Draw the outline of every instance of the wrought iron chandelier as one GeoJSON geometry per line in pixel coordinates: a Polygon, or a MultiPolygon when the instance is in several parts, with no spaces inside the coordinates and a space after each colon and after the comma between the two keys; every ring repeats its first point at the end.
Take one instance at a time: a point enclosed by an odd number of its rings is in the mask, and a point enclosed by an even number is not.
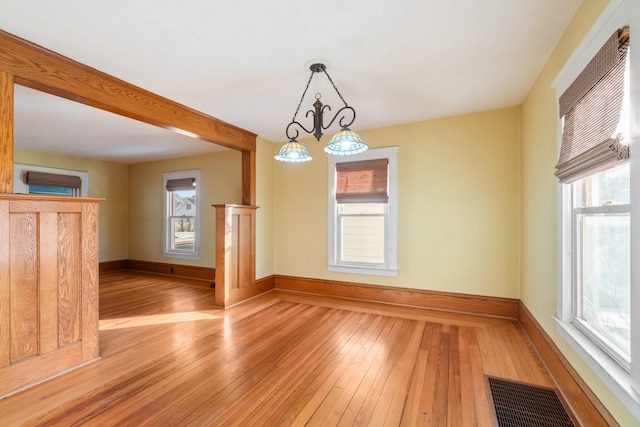
{"type": "Polygon", "coordinates": [[[326,65],[322,63],[315,63],[310,66],[311,74],[291,122],[286,126],[286,135],[289,141],[282,146],[274,159],[287,162],[306,162],[312,159],[305,147],[297,141],[300,130],[313,135],[319,142],[323,135],[323,131],[329,128],[337,119],[341,128],[323,149],[327,154],[338,155],[347,155],[356,154],[366,151],[368,147],[357,134],[349,129],[355,120],[356,112],[345,100],[326,70],[326,65]],[[331,119],[328,124],[324,124],[324,110],[331,111],[331,107],[320,102],[321,94],[317,93],[313,104],[314,110],[308,110],[304,117],[313,116],[313,129],[308,129],[295,119],[297,115],[315,73],[324,73],[344,104],[331,119]]]}

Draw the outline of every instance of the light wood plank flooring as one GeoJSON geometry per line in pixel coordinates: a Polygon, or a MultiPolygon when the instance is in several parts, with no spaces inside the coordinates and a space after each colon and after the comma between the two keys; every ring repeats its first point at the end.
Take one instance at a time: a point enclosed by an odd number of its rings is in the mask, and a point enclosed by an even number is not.
{"type": "Polygon", "coordinates": [[[368,425],[393,426],[489,426],[491,419],[484,374],[552,387],[553,383],[518,324],[513,321],[274,291],[224,311],[215,309],[213,291],[194,283],[178,283],[150,275],[116,272],[101,276],[100,360],[13,395],[0,401],[0,426],[36,425],[47,426],[97,425],[152,426],[217,426],[221,425],[336,426],[368,425]]]}

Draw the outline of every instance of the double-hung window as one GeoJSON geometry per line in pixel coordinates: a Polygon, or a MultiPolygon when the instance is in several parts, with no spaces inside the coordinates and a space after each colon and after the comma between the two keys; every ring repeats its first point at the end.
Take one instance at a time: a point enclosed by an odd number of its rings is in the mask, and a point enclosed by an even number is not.
{"type": "Polygon", "coordinates": [[[199,259],[199,203],[198,196],[199,174],[198,170],[164,173],[164,184],[165,192],[164,203],[165,207],[164,238],[164,253],[165,257],[199,259]]]}
{"type": "Polygon", "coordinates": [[[397,147],[373,149],[359,155],[349,156],[348,160],[343,157],[329,157],[329,271],[395,276],[397,271],[396,242],[396,211],[397,197],[396,193],[397,147]]]}
{"type": "Polygon", "coordinates": [[[622,0],[611,6],[614,16],[602,21],[605,25],[591,34],[579,49],[581,55],[572,60],[556,81],[562,138],[556,172],[559,183],[559,248],[558,331],[574,349],[636,416],[640,416],[640,400],[634,397],[640,365],[633,363],[632,275],[632,250],[631,215],[633,204],[631,196],[632,168],[630,163],[631,119],[634,102],[630,91],[631,55],[629,40],[628,14],[622,12],[633,3],[622,0]],[[597,50],[592,50],[593,40],[601,40],[597,50]],[[578,71],[574,62],[586,64],[578,71]],[[574,75],[571,80],[562,74],[574,75]]]}

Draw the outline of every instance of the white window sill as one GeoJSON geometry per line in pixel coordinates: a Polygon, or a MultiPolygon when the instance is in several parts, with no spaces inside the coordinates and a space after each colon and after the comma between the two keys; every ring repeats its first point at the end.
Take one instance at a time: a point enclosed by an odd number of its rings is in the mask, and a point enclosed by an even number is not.
{"type": "Polygon", "coordinates": [[[333,272],[337,272],[357,274],[372,275],[391,277],[397,277],[397,270],[389,268],[369,267],[352,266],[334,265],[328,265],[328,271],[333,272]]]}
{"type": "Polygon", "coordinates": [[[635,417],[640,420],[640,395],[633,390],[631,386],[631,375],[617,363],[599,347],[571,323],[555,318],[557,331],[571,347],[587,364],[606,385],[612,392],[635,417]]]}

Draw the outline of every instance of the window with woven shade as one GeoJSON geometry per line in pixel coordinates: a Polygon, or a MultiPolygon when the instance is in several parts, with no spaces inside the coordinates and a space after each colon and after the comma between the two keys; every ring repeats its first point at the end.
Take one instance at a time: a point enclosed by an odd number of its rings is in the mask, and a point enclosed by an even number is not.
{"type": "Polygon", "coordinates": [[[396,174],[396,147],[381,149],[373,149],[355,156],[354,161],[341,161],[343,158],[329,157],[329,271],[384,275],[396,275],[396,269],[396,174]]]}
{"type": "Polygon", "coordinates": [[[633,54],[629,40],[629,26],[614,30],[610,28],[591,37],[603,44],[594,49],[589,45],[583,49],[593,53],[589,56],[583,51],[577,60],[585,64],[580,71],[574,66],[568,68],[575,77],[572,81],[561,81],[565,88],[558,96],[559,117],[562,125],[562,136],[555,174],[560,183],[559,230],[560,237],[558,248],[560,268],[558,300],[558,331],[577,352],[585,355],[603,374],[603,379],[611,382],[614,372],[618,380],[629,381],[632,366],[631,263],[631,172],[630,155],[632,105],[637,105],[630,90],[631,58],[633,54]]]}
{"type": "Polygon", "coordinates": [[[72,196],[88,197],[88,173],[80,171],[59,169],[42,166],[29,165],[14,163],[14,192],[19,193],[72,196]]]}
{"type": "Polygon", "coordinates": [[[561,182],[571,182],[589,175],[624,164],[629,159],[628,80],[629,71],[628,64],[629,39],[627,27],[615,32],[598,52],[587,66],[561,96],[559,100],[559,113],[563,121],[562,144],[555,174],[561,182]]]}
{"type": "Polygon", "coordinates": [[[388,159],[376,159],[369,160],[342,162],[336,164],[337,181],[336,196],[337,203],[386,203],[388,200],[387,185],[388,169],[388,159]]]}

